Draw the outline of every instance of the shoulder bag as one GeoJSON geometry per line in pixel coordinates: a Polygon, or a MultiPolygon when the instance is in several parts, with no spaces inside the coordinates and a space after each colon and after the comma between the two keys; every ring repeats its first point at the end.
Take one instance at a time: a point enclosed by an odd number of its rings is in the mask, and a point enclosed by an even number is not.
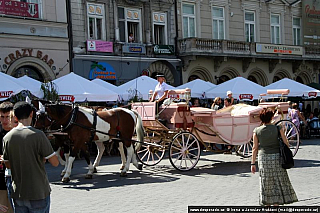
{"type": "Polygon", "coordinates": [[[289,169],[293,167],[294,166],[294,162],[293,155],[289,147],[283,142],[280,132],[280,128],[278,128],[278,138],[280,146],[280,163],[283,169],[289,169]]]}

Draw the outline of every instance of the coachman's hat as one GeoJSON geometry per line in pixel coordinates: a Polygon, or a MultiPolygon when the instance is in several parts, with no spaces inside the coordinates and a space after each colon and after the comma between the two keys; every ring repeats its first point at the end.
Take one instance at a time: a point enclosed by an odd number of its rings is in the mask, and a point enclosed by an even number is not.
{"type": "Polygon", "coordinates": [[[160,77],[165,77],[164,74],[160,73],[159,72],[156,76],[157,78],[160,77]]]}

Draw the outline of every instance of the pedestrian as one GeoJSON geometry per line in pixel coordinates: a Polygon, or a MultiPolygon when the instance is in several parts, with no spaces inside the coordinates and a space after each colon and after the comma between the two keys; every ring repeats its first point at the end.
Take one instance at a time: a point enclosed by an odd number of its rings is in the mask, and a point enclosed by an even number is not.
{"type": "Polygon", "coordinates": [[[30,125],[32,121],[33,111],[32,106],[26,102],[19,102],[14,105],[14,116],[18,121],[18,125],[5,135],[3,139],[3,158],[7,167],[11,169],[12,175],[12,181],[13,189],[12,196],[14,203],[15,213],[26,212],[30,212],[45,213],[49,212],[50,206],[50,188],[49,183],[45,169],[45,160],[47,160],[54,166],[58,166],[59,162],[57,157],[54,152],[49,141],[43,132],[32,127],[30,125]]]}
{"type": "Polygon", "coordinates": [[[212,104],[211,109],[213,109],[215,111],[220,109],[221,107],[221,98],[219,97],[217,97],[214,99],[214,103],[212,104]]]}
{"type": "MultiPolygon", "coordinates": [[[[11,182],[11,173],[10,169],[6,168],[4,164],[1,160],[0,169],[0,205],[1,205],[5,206],[6,210],[7,211],[1,210],[0,211],[7,212],[13,212],[13,204],[11,198],[12,187],[11,182]]],[[[10,131],[13,127],[17,125],[13,118],[13,104],[10,102],[4,102],[0,104],[0,120],[2,128],[1,132],[0,133],[0,156],[2,159],[2,140],[6,133],[10,131]]]]}
{"type": "Polygon", "coordinates": [[[200,107],[199,99],[195,99],[193,103],[192,107],[200,107]]]}
{"type": "Polygon", "coordinates": [[[278,134],[279,130],[282,139],[287,146],[289,146],[287,138],[285,137],[283,129],[271,123],[271,122],[275,113],[270,109],[267,108],[262,110],[259,115],[262,125],[254,129],[253,140],[253,151],[251,163],[251,172],[254,174],[256,171],[256,166],[255,166],[257,154],[258,154],[258,161],[260,185],[260,190],[259,201],[260,205],[268,206],[273,205],[275,206],[292,203],[298,201],[296,194],[292,186],[286,170],[287,169],[283,169],[280,163],[280,147],[278,138],[278,134]]]}
{"type": "MultiPolygon", "coordinates": [[[[295,124],[298,130],[300,131],[300,121],[303,121],[304,124],[307,125],[307,123],[303,115],[299,112],[298,108],[298,104],[294,103],[292,104],[292,108],[290,112],[291,121],[295,124]]],[[[296,133],[295,130],[293,130],[292,135],[295,135],[300,133],[296,133]]]]}

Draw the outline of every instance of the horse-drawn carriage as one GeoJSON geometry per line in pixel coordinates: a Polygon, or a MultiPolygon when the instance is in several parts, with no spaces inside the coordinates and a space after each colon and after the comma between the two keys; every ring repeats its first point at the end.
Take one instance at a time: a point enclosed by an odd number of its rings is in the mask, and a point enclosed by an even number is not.
{"type": "Polygon", "coordinates": [[[141,145],[143,146],[137,152],[137,156],[142,163],[150,166],[158,164],[164,157],[167,149],[169,150],[169,159],[173,167],[182,171],[187,171],[195,167],[199,160],[202,149],[218,152],[224,151],[216,144],[224,144],[228,146],[235,146],[236,153],[243,157],[250,157],[252,152],[252,143],[253,129],[261,124],[259,117],[259,113],[262,108],[271,108],[278,111],[273,122],[278,125],[282,125],[291,147],[294,156],[297,152],[300,141],[297,127],[291,121],[285,120],[289,105],[285,102],[268,102],[262,103],[258,106],[252,106],[244,104],[238,104],[216,111],[207,108],[197,107],[189,107],[188,103],[190,95],[190,89],[169,91],[169,97],[173,99],[177,98],[186,100],[186,102],[181,102],[175,103],[170,101],[165,105],[159,106],[159,113],[156,115],[156,103],[150,102],[132,103],[132,109],[136,110],[141,116],[146,133],[145,140],[150,143],[141,145]]]}

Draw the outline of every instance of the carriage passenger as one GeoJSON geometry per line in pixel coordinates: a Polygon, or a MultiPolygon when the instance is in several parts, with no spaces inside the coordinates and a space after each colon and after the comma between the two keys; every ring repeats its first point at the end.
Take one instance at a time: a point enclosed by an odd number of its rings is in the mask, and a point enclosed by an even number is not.
{"type": "Polygon", "coordinates": [[[169,88],[168,84],[165,83],[165,76],[163,74],[159,74],[157,75],[156,75],[158,83],[155,88],[154,92],[150,100],[151,102],[155,101],[157,104],[157,108],[162,105],[162,104],[167,97],[168,95],[169,88]]]}
{"type": "Polygon", "coordinates": [[[221,109],[221,98],[219,97],[217,97],[214,99],[214,103],[212,104],[211,109],[216,110],[214,111],[221,109]]]}
{"type": "Polygon", "coordinates": [[[222,108],[226,108],[232,105],[232,99],[228,98],[225,98],[224,101],[224,107],[222,108]]]}

